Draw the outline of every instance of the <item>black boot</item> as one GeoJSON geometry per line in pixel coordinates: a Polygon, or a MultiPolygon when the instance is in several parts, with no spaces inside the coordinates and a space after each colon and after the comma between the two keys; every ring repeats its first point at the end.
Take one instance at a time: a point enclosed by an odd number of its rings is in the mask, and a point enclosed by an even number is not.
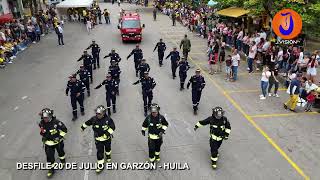
{"type": "Polygon", "coordinates": [[[77,112],[74,112],[73,115],[72,121],[75,121],[78,117],[77,116],[77,112]]]}
{"type": "Polygon", "coordinates": [[[192,108],[194,109],[194,115],[197,115],[197,109],[198,111],[197,107],[192,108]]]}
{"type": "Polygon", "coordinates": [[[82,113],[81,111],[81,115],[84,116],[85,114],[84,110],[82,113]]]}
{"type": "Polygon", "coordinates": [[[87,96],[90,97],[90,91],[87,91],[87,96]]]}
{"type": "Polygon", "coordinates": [[[113,113],[116,113],[116,105],[113,105],[113,113]]]}
{"type": "Polygon", "coordinates": [[[138,72],[136,72],[136,77],[138,77],[138,72]]]}
{"type": "Polygon", "coordinates": [[[108,109],[108,115],[111,116],[111,112],[110,108],[106,108],[108,109]]]}
{"type": "Polygon", "coordinates": [[[54,169],[49,169],[47,173],[47,177],[50,178],[52,177],[54,173],[54,169]]]}
{"type": "Polygon", "coordinates": [[[184,83],[180,83],[180,90],[181,92],[184,88],[184,83]]]}

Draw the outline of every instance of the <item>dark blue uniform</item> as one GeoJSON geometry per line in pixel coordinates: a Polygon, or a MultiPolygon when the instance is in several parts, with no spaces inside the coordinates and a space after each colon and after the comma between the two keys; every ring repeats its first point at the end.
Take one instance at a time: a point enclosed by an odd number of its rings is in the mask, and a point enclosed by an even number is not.
{"type": "Polygon", "coordinates": [[[85,87],[84,83],[82,81],[78,80],[72,83],[70,79],[67,84],[66,93],[67,96],[70,90],[71,106],[72,104],[73,113],[73,117],[76,118],[77,118],[77,102],[79,103],[80,107],[81,114],[82,113],[84,113],[84,108],[83,104],[84,96],[83,90],[84,92],[85,87]]]}
{"type": "Polygon", "coordinates": [[[84,70],[79,69],[81,70],[78,70],[76,74],[78,74],[80,78],[80,79],[84,84],[87,90],[87,93],[89,97],[90,95],[90,86],[89,79],[91,75],[87,69],[82,69],[84,70]]]}
{"type": "Polygon", "coordinates": [[[195,112],[196,110],[197,112],[199,103],[201,96],[202,90],[205,86],[206,84],[203,76],[200,75],[198,76],[195,75],[191,77],[187,85],[187,87],[188,89],[191,83],[192,87],[192,96],[193,108],[195,112]]]}
{"type": "Polygon", "coordinates": [[[93,81],[93,77],[92,68],[93,60],[92,56],[87,54],[88,55],[83,55],[76,61],[80,61],[83,60],[83,64],[85,68],[86,69],[87,69],[91,76],[90,77],[92,83],[93,81]]]}
{"type": "Polygon", "coordinates": [[[110,65],[112,60],[113,62],[113,60],[116,61],[117,65],[121,60],[121,58],[118,53],[110,53],[107,55],[103,57],[105,58],[110,57],[110,65]]]}
{"type": "Polygon", "coordinates": [[[87,49],[87,50],[91,48],[92,55],[93,59],[93,69],[96,69],[96,67],[100,68],[100,62],[99,64],[100,56],[100,50],[101,50],[98,44],[91,44],[87,49]]]}
{"type": "Polygon", "coordinates": [[[178,51],[171,51],[170,54],[165,58],[168,59],[171,55],[171,66],[173,79],[175,79],[176,75],[176,70],[178,66],[178,63],[180,59],[180,56],[178,51]]]}
{"type": "Polygon", "coordinates": [[[134,56],[134,60],[136,73],[136,77],[138,77],[138,67],[141,62],[141,61],[143,58],[143,53],[141,49],[140,48],[136,48],[134,49],[133,49],[131,53],[128,55],[127,59],[129,59],[133,54],[134,56]]]}
{"type": "Polygon", "coordinates": [[[187,77],[187,72],[190,68],[190,67],[187,61],[180,61],[178,65],[179,66],[179,70],[180,84],[180,88],[181,90],[184,89],[184,84],[187,77]]]}
{"type": "Polygon", "coordinates": [[[114,113],[116,112],[116,94],[118,87],[118,85],[116,81],[112,79],[110,80],[105,80],[94,89],[98,89],[102,86],[105,85],[106,93],[106,98],[108,114],[111,115],[111,110],[110,112],[111,105],[111,101],[114,113]]]}
{"type": "Polygon", "coordinates": [[[109,69],[108,73],[111,74],[112,78],[113,79],[115,80],[118,86],[117,87],[117,93],[119,96],[119,91],[120,79],[120,75],[121,71],[119,66],[117,65],[112,65],[108,67],[110,68],[109,69]]]}
{"type": "Polygon", "coordinates": [[[144,77],[144,73],[146,72],[149,72],[150,71],[150,67],[149,64],[146,63],[142,63],[138,66],[138,70],[140,74],[140,78],[144,77]]]}
{"type": "Polygon", "coordinates": [[[166,49],[166,44],[163,42],[158,42],[155,47],[154,50],[155,51],[158,47],[158,54],[159,64],[161,67],[163,63],[164,53],[166,49]]]}
{"type": "Polygon", "coordinates": [[[145,115],[146,115],[148,108],[151,106],[153,97],[153,93],[152,91],[156,85],[156,83],[153,78],[150,77],[146,78],[144,77],[142,78],[134,83],[133,83],[134,85],[140,83],[141,83],[142,87],[142,92],[144,104],[144,111],[145,115]]]}

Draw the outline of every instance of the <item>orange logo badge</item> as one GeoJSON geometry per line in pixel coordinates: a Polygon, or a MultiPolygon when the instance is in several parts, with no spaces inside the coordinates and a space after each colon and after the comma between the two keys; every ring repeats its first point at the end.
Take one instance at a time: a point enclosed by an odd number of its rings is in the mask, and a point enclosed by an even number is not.
{"type": "Polygon", "coordinates": [[[272,28],[275,34],[283,39],[289,40],[287,39],[293,39],[298,36],[301,32],[302,28],[302,19],[300,15],[295,11],[291,9],[284,9],[280,11],[274,16],[274,17],[272,21],[272,28]]]}

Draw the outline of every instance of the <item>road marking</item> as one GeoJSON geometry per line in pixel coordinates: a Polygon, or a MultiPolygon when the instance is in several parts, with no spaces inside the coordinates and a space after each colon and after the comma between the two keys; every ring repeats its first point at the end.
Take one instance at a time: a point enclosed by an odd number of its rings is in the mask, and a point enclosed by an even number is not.
{"type": "MultiPolygon", "coordinates": [[[[244,90],[246,89],[242,90],[236,90],[224,91],[227,93],[246,93],[255,92],[259,92],[262,90],[260,89],[252,89],[244,90]]],[[[286,88],[279,88],[278,91],[285,91],[288,89],[286,88]]]]}
{"type": "Polygon", "coordinates": [[[14,111],[17,111],[19,108],[17,105],[14,109],[14,111]]]}
{"type": "Polygon", "coordinates": [[[292,116],[307,115],[317,115],[320,113],[316,112],[301,112],[299,113],[294,113],[278,114],[264,114],[252,115],[248,115],[252,118],[258,118],[273,117],[283,117],[292,116]]]}
{"type": "MultiPolygon", "coordinates": [[[[189,56],[189,58],[193,64],[195,64],[212,83],[229,101],[254,127],[276,150],[282,155],[297,172],[306,180],[311,180],[294,161],[284,152],[266,132],[262,130],[260,126],[254,121],[252,117],[251,117],[247,114],[244,111],[226,91],[212,78],[206,72],[189,56]]],[[[170,41],[173,43],[177,45],[178,44],[173,41],[170,41]]]]}
{"type": "Polygon", "coordinates": [[[259,74],[259,75],[263,72],[256,72],[252,73],[245,72],[241,73],[238,73],[238,76],[244,76],[255,75],[259,74]]]}
{"type": "Polygon", "coordinates": [[[23,100],[29,97],[27,96],[23,96],[21,99],[23,100]]]}
{"type": "MultiPolygon", "coordinates": [[[[92,150],[93,144],[91,140],[89,144],[88,156],[91,156],[92,154],[92,150]]],[[[86,169],[84,175],[84,180],[89,180],[89,177],[88,179],[89,175],[89,170],[86,169]]]]}

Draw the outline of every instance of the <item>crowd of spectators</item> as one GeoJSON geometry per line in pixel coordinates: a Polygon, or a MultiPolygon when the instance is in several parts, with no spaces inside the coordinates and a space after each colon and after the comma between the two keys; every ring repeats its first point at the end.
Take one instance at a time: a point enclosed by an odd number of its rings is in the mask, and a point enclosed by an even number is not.
{"type": "Polygon", "coordinates": [[[97,3],[95,3],[89,8],[70,8],[67,10],[68,14],[68,20],[72,22],[81,22],[86,25],[86,28],[89,35],[91,31],[96,25],[101,24],[102,24],[102,17],[104,17],[106,24],[110,24],[110,12],[106,9],[105,9],[102,11],[97,3]]]}
{"type": "Polygon", "coordinates": [[[3,68],[8,64],[11,64],[16,57],[17,54],[24,50],[32,43],[36,43],[40,41],[42,36],[49,33],[54,30],[57,25],[59,20],[56,16],[56,12],[54,8],[50,8],[46,11],[42,10],[33,16],[26,16],[20,19],[14,19],[10,22],[4,24],[0,26],[0,67],[3,68]]]}
{"type": "Polygon", "coordinates": [[[274,35],[270,34],[269,30],[261,28],[253,32],[248,32],[241,23],[221,20],[216,14],[217,9],[206,7],[201,7],[196,8],[177,2],[166,2],[164,3],[158,3],[157,6],[162,12],[170,17],[174,17],[180,23],[191,31],[208,40],[208,50],[207,50],[209,66],[209,74],[212,74],[221,72],[221,65],[225,63],[226,71],[226,80],[233,82],[237,80],[237,74],[240,63],[240,55],[246,59],[248,73],[258,72],[262,72],[261,83],[262,94],[259,99],[266,99],[267,96],[279,97],[278,90],[281,79],[285,79],[286,87],[290,87],[291,75],[298,75],[307,82],[313,83],[313,91],[305,90],[305,86],[303,80],[299,91],[300,97],[306,100],[312,91],[320,93],[320,89],[316,86],[317,69],[320,59],[320,51],[310,52],[305,52],[302,44],[294,45],[281,45],[276,43],[278,39],[274,35]],[[231,48],[231,54],[226,57],[225,48],[231,48]],[[274,86],[273,94],[271,91],[274,86]],[[303,92],[309,92],[303,94],[303,92]]]}

